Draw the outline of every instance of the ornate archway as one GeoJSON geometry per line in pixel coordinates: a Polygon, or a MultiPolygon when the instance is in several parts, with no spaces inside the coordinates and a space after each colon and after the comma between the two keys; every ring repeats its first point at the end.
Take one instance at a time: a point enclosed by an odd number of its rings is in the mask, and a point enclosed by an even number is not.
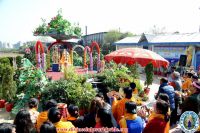
{"type": "Polygon", "coordinates": [[[93,59],[92,55],[94,47],[96,47],[98,55],[97,58],[97,72],[100,68],[100,49],[98,43],[93,41],[91,44],[90,49],[91,47],[90,56],[90,62],[91,60],[90,65],[90,69],[93,70],[93,59]]]}
{"type": "Polygon", "coordinates": [[[44,72],[45,70],[45,54],[43,45],[41,41],[37,41],[35,47],[36,54],[36,58],[37,68],[41,68],[44,72]],[[41,60],[42,58],[42,62],[41,60]]]}
{"type": "MultiPolygon", "coordinates": [[[[72,65],[73,63],[73,53],[76,48],[81,48],[84,52],[84,47],[81,45],[75,45],[72,49],[72,65]]],[[[83,54],[83,56],[84,56],[84,55],[83,54]]]]}
{"type": "Polygon", "coordinates": [[[64,42],[61,40],[56,40],[56,42],[54,42],[49,46],[48,47],[48,51],[46,52],[50,53],[50,50],[52,46],[61,44],[66,45],[69,50],[69,52],[71,63],[72,65],[72,57],[73,59],[72,55],[73,57],[72,45],[68,42],[64,42]]]}
{"type": "MultiPolygon", "coordinates": [[[[87,65],[86,60],[86,55],[88,51],[90,54],[90,50],[91,51],[89,46],[86,46],[84,49],[84,67],[85,69],[87,65]]],[[[90,64],[91,62],[91,56],[90,58],[90,64]]]]}

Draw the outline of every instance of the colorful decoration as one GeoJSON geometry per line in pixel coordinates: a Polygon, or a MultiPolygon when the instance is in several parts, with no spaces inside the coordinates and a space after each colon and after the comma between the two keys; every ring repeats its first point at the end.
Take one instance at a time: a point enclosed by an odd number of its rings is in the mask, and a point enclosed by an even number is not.
{"type": "Polygon", "coordinates": [[[62,54],[60,62],[59,62],[61,67],[61,71],[64,72],[64,69],[67,64],[67,56],[66,58],[67,54],[66,56],[66,51],[65,48],[62,54]]]}
{"type": "MultiPolygon", "coordinates": [[[[88,51],[90,53],[90,47],[87,46],[84,48],[84,68],[87,68],[88,66],[86,61],[86,55],[88,51]]],[[[90,60],[90,61],[92,61],[90,60]]],[[[90,62],[90,63],[92,63],[90,62]]]]}
{"type": "Polygon", "coordinates": [[[39,68],[43,70],[44,72],[45,70],[45,55],[43,46],[41,42],[39,41],[38,40],[35,46],[36,56],[37,69],[38,68],[39,68]]]}
{"type": "Polygon", "coordinates": [[[31,52],[30,48],[26,48],[25,51],[26,54],[30,54],[31,52]]]}
{"type": "Polygon", "coordinates": [[[37,27],[34,31],[34,35],[47,35],[51,36],[56,39],[63,40],[68,39],[72,37],[80,37],[81,35],[81,27],[80,29],[79,24],[75,25],[73,25],[67,20],[63,18],[62,14],[62,10],[59,10],[57,15],[51,19],[51,21],[47,24],[46,24],[44,19],[42,19],[43,23],[37,27]]]}
{"type": "Polygon", "coordinates": [[[93,60],[92,56],[93,48],[96,47],[98,55],[97,60],[97,72],[100,68],[100,63],[101,65],[100,56],[100,50],[99,46],[97,42],[92,42],[91,46],[89,47],[91,48],[90,55],[90,69],[93,70],[93,60]]]}
{"type": "Polygon", "coordinates": [[[186,51],[187,59],[187,66],[190,66],[192,62],[193,53],[194,47],[193,46],[189,46],[186,51]]]}
{"type": "Polygon", "coordinates": [[[62,54],[62,56],[60,62],[59,62],[61,67],[61,71],[64,72],[64,69],[71,65],[71,59],[70,55],[67,51],[65,48],[62,54]]]}
{"type": "Polygon", "coordinates": [[[58,64],[59,60],[59,58],[58,47],[55,46],[53,50],[52,60],[54,64],[58,64]]]}

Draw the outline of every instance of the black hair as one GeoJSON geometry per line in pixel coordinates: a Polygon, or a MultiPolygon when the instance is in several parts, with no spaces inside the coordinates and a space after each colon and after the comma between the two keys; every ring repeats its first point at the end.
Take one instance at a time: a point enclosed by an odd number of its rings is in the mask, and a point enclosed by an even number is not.
{"type": "Polygon", "coordinates": [[[193,77],[193,74],[190,72],[186,73],[186,74],[189,78],[193,77]]]}
{"type": "Polygon", "coordinates": [[[99,108],[103,108],[103,104],[101,102],[101,98],[97,97],[96,97],[91,101],[89,111],[91,113],[97,114],[96,113],[99,108]]]}
{"type": "Polygon", "coordinates": [[[192,78],[198,80],[199,77],[197,75],[193,75],[192,78]]]}
{"type": "Polygon", "coordinates": [[[133,90],[134,91],[136,87],[136,85],[133,81],[132,83],[131,81],[130,86],[133,90]]]}
{"type": "Polygon", "coordinates": [[[169,96],[167,94],[161,93],[159,95],[159,99],[160,99],[168,103],[169,103],[169,96]]]}
{"type": "Polygon", "coordinates": [[[164,78],[162,78],[159,80],[163,83],[168,83],[168,79],[163,77],[164,78]]]}
{"type": "Polygon", "coordinates": [[[103,127],[105,127],[109,128],[114,127],[114,125],[112,121],[112,116],[111,111],[106,109],[101,108],[99,109],[98,109],[97,113],[97,117],[100,118],[100,122],[103,127]]]}
{"type": "Polygon", "coordinates": [[[172,66],[171,69],[175,69],[176,71],[176,66],[172,66]]]}
{"type": "Polygon", "coordinates": [[[40,133],[57,133],[56,127],[50,122],[45,122],[41,125],[40,129],[40,133]]]}
{"type": "Polygon", "coordinates": [[[29,111],[24,109],[22,110],[20,110],[17,114],[15,118],[14,123],[16,126],[16,133],[30,133],[31,131],[34,127],[34,126],[31,120],[29,111]]]}
{"type": "Polygon", "coordinates": [[[156,105],[156,109],[159,110],[160,114],[163,114],[165,117],[164,118],[167,123],[169,120],[169,113],[168,115],[169,108],[169,104],[166,102],[162,100],[157,100],[156,105]]]}
{"type": "Polygon", "coordinates": [[[0,133],[12,133],[12,129],[15,128],[15,125],[14,125],[10,123],[0,123],[0,133]]]}
{"type": "Polygon", "coordinates": [[[123,89],[126,96],[124,96],[128,99],[131,99],[133,90],[131,87],[127,87],[123,89]]]}
{"type": "Polygon", "coordinates": [[[54,107],[53,107],[49,109],[48,114],[48,119],[53,123],[59,122],[62,116],[58,108],[54,107]]]}
{"type": "Polygon", "coordinates": [[[125,106],[127,113],[137,114],[136,113],[137,106],[135,102],[130,101],[125,103],[125,106]]]}
{"type": "Polygon", "coordinates": [[[45,110],[46,111],[53,107],[57,107],[57,103],[56,100],[52,99],[48,101],[45,103],[44,111],[45,110]]]}
{"type": "Polygon", "coordinates": [[[31,98],[28,103],[28,105],[30,109],[35,108],[38,106],[38,100],[35,98],[31,98]]]}
{"type": "Polygon", "coordinates": [[[104,99],[104,96],[102,92],[100,92],[96,94],[96,97],[100,97],[100,98],[104,99]]]}
{"type": "Polygon", "coordinates": [[[79,115],[79,110],[78,106],[77,106],[70,104],[68,107],[68,111],[71,116],[77,118],[79,115]]]}

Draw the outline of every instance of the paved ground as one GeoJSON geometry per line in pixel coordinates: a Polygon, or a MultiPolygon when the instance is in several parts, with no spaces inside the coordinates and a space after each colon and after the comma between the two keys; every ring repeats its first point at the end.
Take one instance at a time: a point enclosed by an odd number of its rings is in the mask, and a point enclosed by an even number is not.
{"type": "MultiPolygon", "coordinates": [[[[154,76],[154,80],[152,85],[150,85],[149,102],[148,100],[147,104],[151,105],[154,101],[155,103],[154,94],[157,93],[159,86],[159,78],[158,76],[154,76]]],[[[10,113],[5,112],[5,109],[0,109],[0,123],[4,121],[5,122],[10,122],[12,123],[13,121],[10,116],[10,113]]],[[[170,133],[181,133],[181,131],[179,127],[175,128],[174,128],[170,130],[170,133]]],[[[145,75],[141,75],[141,83],[144,84],[145,79],[145,75]]]]}
{"type": "MultiPolygon", "coordinates": [[[[154,97],[155,93],[159,92],[158,91],[159,85],[160,80],[159,82],[159,78],[162,78],[155,75],[154,78],[153,84],[151,85],[150,86],[149,101],[148,100],[147,104],[152,105],[153,102],[155,102],[155,98],[154,97]]],[[[182,133],[182,132],[179,126],[175,127],[173,127],[170,131],[170,133],[182,133]]],[[[145,79],[145,75],[141,75],[141,82],[144,84],[145,79]]]]}

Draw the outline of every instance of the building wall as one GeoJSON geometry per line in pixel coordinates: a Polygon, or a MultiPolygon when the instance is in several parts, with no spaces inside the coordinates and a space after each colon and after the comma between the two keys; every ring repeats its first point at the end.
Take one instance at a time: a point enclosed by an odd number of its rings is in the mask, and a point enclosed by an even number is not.
{"type": "Polygon", "coordinates": [[[102,45],[104,43],[104,39],[107,32],[102,32],[98,33],[86,35],[82,37],[84,41],[84,45],[89,44],[93,41],[95,41],[100,45],[102,45]]]}
{"type": "Polygon", "coordinates": [[[163,57],[169,61],[170,63],[175,64],[179,61],[181,55],[185,55],[186,53],[187,47],[185,46],[154,46],[154,52],[155,52],[163,57]]]}
{"type": "Polygon", "coordinates": [[[134,47],[142,48],[142,46],[129,45],[122,45],[124,46],[120,45],[116,45],[116,50],[124,48],[136,48],[134,47]]]}

